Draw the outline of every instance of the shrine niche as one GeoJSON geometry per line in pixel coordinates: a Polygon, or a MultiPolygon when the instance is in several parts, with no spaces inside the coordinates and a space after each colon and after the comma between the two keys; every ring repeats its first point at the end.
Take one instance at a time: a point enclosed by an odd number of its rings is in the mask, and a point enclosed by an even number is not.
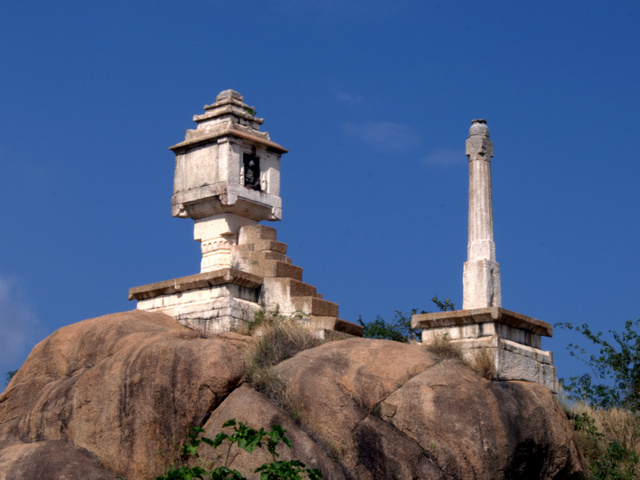
{"type": "Polygon", "coordinates": [[[241,175],[245,187],[260,191],[261,189],[260,164],[260,158],[255,155],[255,149],[251,154],[243,153],[243,167],[241,175]]]}

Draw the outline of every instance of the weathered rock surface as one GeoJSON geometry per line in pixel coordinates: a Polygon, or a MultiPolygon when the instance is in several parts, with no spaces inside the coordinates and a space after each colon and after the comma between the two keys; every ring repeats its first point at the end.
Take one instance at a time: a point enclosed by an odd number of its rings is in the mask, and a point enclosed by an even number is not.
{"type": "MultiPolygon", "coordinates": [[[[281,423],[294,443],[293,451],[279,450],[283,458],[296,458],[324,472],[324,478],[391,479],[433,478],[438,479],[579,478],[585,464],[562,410],[544,387],[526,382],[489,382],[456,360],[443,360],[415,345],[363,339],[352,339],[329,343],[301,353],[274,368],[287,383],[289,404],[295,408],[299,423],[263,395],[242,384],[244,356],[255,340],[235,334],[208,337],[189,330],[163,314],[132,311],[89,320],[61,329],[37,345],[0,398],[0,480],[43,479],[112,479],[120,474],[130,480],[154,478],[176,454],[175,444],[183,440],[190,425],[203,425],[212,438],[226,420],[235,418],[257,428],[281,423]]],[[[232,465],[250,478],[254,469],[270,459],[266,451],[250,455],[232,450],[232,465]]],[[[203,449],[204,456],[215,459],[218,452],[203,449]]]]}

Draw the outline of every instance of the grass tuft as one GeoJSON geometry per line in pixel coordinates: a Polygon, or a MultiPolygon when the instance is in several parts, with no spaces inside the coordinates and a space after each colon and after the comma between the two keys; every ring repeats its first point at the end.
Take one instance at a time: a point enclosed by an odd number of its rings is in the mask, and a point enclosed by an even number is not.
{"type": "Polygon", "coordinates": [[[572,419],[578,443],[584,452],[590,468],[592,478],[602,480],[607,479],[626,480],[640,478],[640,416],[629,411],[619,408],[594,408],[582,402],[568,402],[560,396],[559,400],[568,417],[572,419]]]}
{"type": "Polygon", "coordinates": [[[443,335],[438,335],[428,342],[424,342],[424,348],[434,354],[444,358],[458,359],[464,362],[461,349],[448,338],[447,334],[443,335]]]}
{"type": "Polygon", "coordinates": [[[486,379],[491,380],[495,378],[496,373],[494,361],[488,348],[484,347],[476,350],[475,354],[472,359],[464,362],[473,369],[480,375],[486,379]]]}
{"type": "Polygon", "coordinates": [[[256,346],[250,351],[245,361],[246,369],[246,380],[254,389],[267,396],[275,404],[279,406],[289,413],[296,422],[300,421],[298,408],[288,391],[286,383],[277,374],[272,367],[294,356],[300,352],[318,346],[323,342],[311,330],[304,325],[305,320],[303,316],[286,317],[276,312],[267,312],[261,311],[256,313],[254,320],[248,327],[249,332],[258,339],[256,346]]]}
{"type": "Polygon", "coordinates": [[[471,368],[484,378],[491,380],[495,378],[495,365],[489,349],[485,347],[471,350],[465,350],[467,355],[463,354],[461,347],[450,340],[447,334],[435,336],[432,340],[424,343],[424,348],[433,353],[443,358],[458,359],[471,368]]]}

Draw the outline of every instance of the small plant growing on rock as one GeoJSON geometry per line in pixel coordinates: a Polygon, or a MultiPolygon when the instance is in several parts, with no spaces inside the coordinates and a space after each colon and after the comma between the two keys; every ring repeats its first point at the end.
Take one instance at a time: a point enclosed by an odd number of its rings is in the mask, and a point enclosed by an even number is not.
{"type": "Polygon", "coordinates": [[[429,341],[424,343],[424,348],[437,355],[444,358],[455,358],[463,360],[460,348],[452,342],[446,333],[442,335],[435,335],[434,338],[429,341]]]}
{"type": "Polygon", "coordinates": [[[13,377],[17,372],[17,370],[11,370],[5,373],[5,385],[6,385],[10,382],[13,377]]]}
{"type": "Polygon", "coordinates": [[[478,373],[485,378],[490,380],[494,379],[496,372],[494,361],[490,352],[488,348],[484,347],[477,350],[473,358],[468,364],[472,368],[478,373]]]}
{"type": "Polygon", "coordinates": [[[298,408],[291,400],[287,392],[287,387],[285,383],[272,368],[281,362],[294,356],[300,352],[320,345],[322,341],[316,337],[312,331],[303,324],[305,320],[302,316],[286,317],[276,311],[272,312],[258,311],[255,316],[254,320],[249,326],[249,332],[258,337],[258,342],[248,355],[246,359],[246,380],[254,389],[267,396],[275,404],[281,407],[290,414],[295,421],[299,421],[297,412],[298,408]]]}
{"type": "Polygon", "coordinates": [[[189,435],[186,443],[182,445],[181,452],[182,458],[187,462],[191,459],[196,459],[200,465],[192,466],[184,466],[167,469],[165,475],[154,478],[156,480],[184,480],[201,479],[222,480],[226,479],[241,480],[247,480],[238,470],[233,470],[228,467],[229,458],[232,446],[235,445],[251,454],[256,448],[266,447],[274,460],[270,463],[266,463],[256,469],[254,473],[260,473],[260,480],[301,480],[305,478],[312,480],[323,478],[320,469],[307,469],[305,464],[298,460],[277,460],[278,456],[276,448],[281,441],[291,449],[293,444],[285,435],[286,431],[281,425],[273,425],[269,431],[262,429],[256,430],[241,422],[231,419],[223,424],[223,428],[233,427],[233,434],[220,433],[213,439],[203,436],[204,430],[200,427],[194,427],[189,435]],[[213,469],[213,464],[207,464],[198,453],[198,449],[202,442],[214,448],[226,445],[226,452],[224,464],[213,469]]]}

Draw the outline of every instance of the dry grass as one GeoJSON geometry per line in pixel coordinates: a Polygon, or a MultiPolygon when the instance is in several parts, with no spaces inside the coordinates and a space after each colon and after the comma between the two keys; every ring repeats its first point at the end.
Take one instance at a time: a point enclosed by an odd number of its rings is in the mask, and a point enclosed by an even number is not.
{"type": "Polygon", "coordinates": [[[465,363],[473,369],[479,374],[485,378],[491,380],[495,378],[496,373],[494,361],[488,348],[480,348],[476,350],[474,357],[470,360],[465,360],[465,363]]]}
{"type": "Polygon", "coordinates": [[[624,447],[634,451],[640,456],[640,418],[628,411],[618,408],[613,408],[608,410],[602,409],[594,409],[585,404],[580,403],[572,406],[572,410],[575,415],[586,414],[594,420],[596,429],[609,439],[617,439],[624,447]]]}
{"type": "MultiPolygon", "coordinates": [[[[586,418],[589,425],[585,428],[577,428],[576,433],[577,439],[584,452],[591,467],[598,462],[603,463],[612,457],[606,451],[614,440],[640,458],[640,416],[619,408],[603,409],[595,409],[586,404],[580,402],[568,403],[560,394],[558,399],[569,416],[574,418],[574,423],[586,418]]],[[[633,473],[627,477],[602,477],[606,478],[640,478],[640,464],[627,460],[618,461],[621,469],[629,468],[633,473]]]]}
{"type": "Polygon", "coordinates": [[[320,345],[322,341],[315,336],[314,332],[304,325],[305,319],[298,316],[291,318],[281,315],[277,312],[261,312],[257,313],[254,321],[250,325],[248,331],[254,336],[258,338],[258,343],[248,354],[245,361],[246,369],[246,380],[253,388],[269,397],[272,402],[281,407],[291,415],[295,421],[299,422],[298,408],[288,391],[286,383],[279,377],[272,367],[287,359],[291,358],[300,352],[320,345]]]}
{"type": "Polygon", "coordinates": [[[487,348],[480,348],[475,350],[473,356],[463,355],[461,348],[455,343],[450,340],[446,335],[436,337],[430,341],[424,344],[424,348],[433,353],[443,358],[458,359],[474,370],[480,375],[490,380],[495,377],[495,368],[493,360],[489,351],[487,348]]]}
{"type": "Polygon", "coordinates": [[[445,335],[438,335],[428,342],[424,342],[424,348],[434,354],[444,358],[456,358],[464,362],[460,348],[455,344],[445,335]]]}
{"type": "Polygon", "coordinates": [[[314,332],[304,325],[305,319],[283,317],[275,312],[265,314],[260,312],[250,328],[251,334],[259,339],[257,344],[251,355],[252,364],[262,367],[268,367],[276,365],[302,351],[318,346],[323,342],[315,336],[314,332]]]}

